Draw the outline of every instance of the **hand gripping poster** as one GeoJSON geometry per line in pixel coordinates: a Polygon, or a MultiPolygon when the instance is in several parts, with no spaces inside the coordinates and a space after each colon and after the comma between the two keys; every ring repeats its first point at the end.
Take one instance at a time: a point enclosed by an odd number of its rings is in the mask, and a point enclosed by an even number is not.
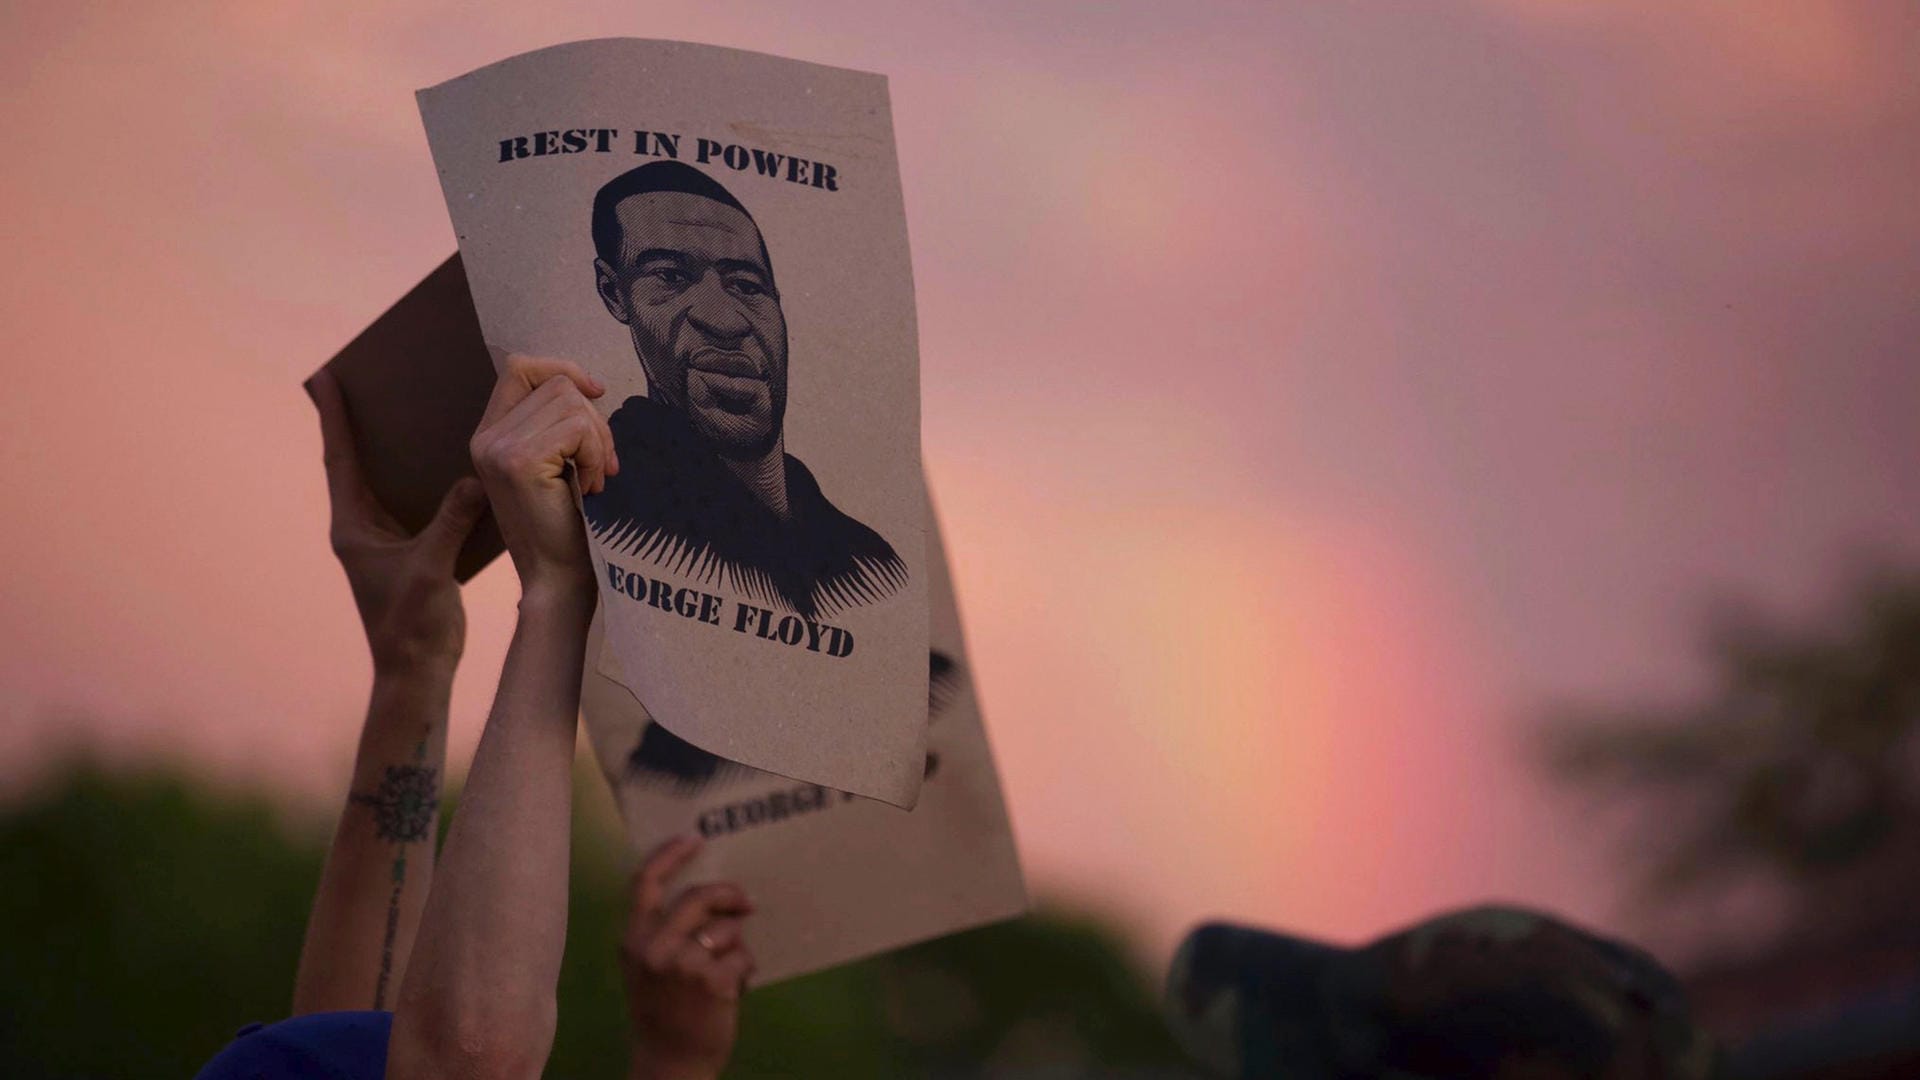
{"type": "Polygon", "coordinates": [[[484,339],[497,363],[511,353],[576,360],[609,389],[598,403],[610,424],[620,471],[582,504],[600,584],[604,636],[593,665],[688,747],[789,778],[912,807],[923,780],[926,731],[927,602],[925,493],[920,469],[917,329],[904,215],[885,78],[729,49],[668,42],[613,39],[571,43],[513,57],[421,92],[418,99],[484,339]]]}
{"type": "Polygon", "coordinates": [[[933,622],[919,684],[930,733],[921,769],[926,780],[917,807],[910,811],[735,764],[692,746],[652,720],[623,688],[589,669],[583,686],[582,709],[595,754],[613,789],[632,848],[642,857],[675,836],[693,833],[707,842],[683,876],[686,881],[736,881],[755,902],[755,914],[745,924],[746,942],[756,960],[755,986],[1024,913],[1028,903],[1017,853],[971,678],[954,592],[937,529],[930,526],[926,548],[933,622]]]}

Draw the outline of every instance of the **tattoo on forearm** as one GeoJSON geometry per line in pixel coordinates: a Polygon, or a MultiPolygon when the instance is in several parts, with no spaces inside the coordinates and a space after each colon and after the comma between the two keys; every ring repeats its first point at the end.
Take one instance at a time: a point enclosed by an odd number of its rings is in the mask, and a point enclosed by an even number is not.
{"type": "MultiPolygon", "coordinates": [[[[392,972],[406,873],[408,844],[430,840],[438,803],[438,769],[420,764],[387,766],[378,790],[370,794],[353,794],[350,801],[372,808],[378,837],[401,845],[392,864],[390,897],[373,1004],[375,1010],[385,1009],[392,972]]],[[[416,750],[416,759],[425,758],[425,741],[416,750]]]]}
{"type": "Polygon", "coordinates": [[[370,806],[374,812],[378,835],[383,839],[403,843],[415,842],[427,839],[431,831],[438,800],[438,769],[419,765],[388,766],[377,792],[370,794],[356,794],[351,797],[353,802],[370,806]]]}
{"type": "Polygon", "coordinates": [[[406,865],[406,853],[403,847],[392,866],[392,887],[382,947],[380,967],[376,983],[373,1005],[374,1010],[384,1010],[386,1006],[386,995],[392,972],[394,945],[397,935],[406,865]]]}

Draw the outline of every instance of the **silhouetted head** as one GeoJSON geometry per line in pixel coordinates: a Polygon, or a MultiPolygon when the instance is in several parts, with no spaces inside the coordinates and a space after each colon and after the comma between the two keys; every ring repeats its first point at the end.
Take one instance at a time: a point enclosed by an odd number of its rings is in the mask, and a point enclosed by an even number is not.
{"type": "Polygon", "coordinates": [[[1680,985],[1650,955],[1525,908],[1487,906],[1442,914],[1355,950],[1245,926],[1211,922],[1194,930],[1181,945],[1169,974],[1166,1002],[1173,1031],[1198,1062],[1227,1077],[1286,1076],[1300,1080],[1389,1077],[1404,1080],[1710,1080],[1721,1066],[1711,1037],[1693,1021],[1680,985]]]}

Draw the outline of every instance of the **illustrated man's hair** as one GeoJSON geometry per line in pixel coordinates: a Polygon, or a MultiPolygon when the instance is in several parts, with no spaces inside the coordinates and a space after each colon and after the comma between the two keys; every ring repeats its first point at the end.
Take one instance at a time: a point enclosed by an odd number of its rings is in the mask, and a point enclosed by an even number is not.
{"type": "MultiPolygon", "coordinates": [[[[678,192],[707,198],[737,210],[753,223],[753,216],[726,188],[698,169],[680,162],[668,160],[648,163],[618,175],[600,188],[594,199],[591,228],[596,254],[610,266],[617,267],[623,231],[615,211],[621,202],[632,196],[656,192],[678,192]]],[[[760,246],[769,274],[771,270],[763,237],[760,246]]]]}

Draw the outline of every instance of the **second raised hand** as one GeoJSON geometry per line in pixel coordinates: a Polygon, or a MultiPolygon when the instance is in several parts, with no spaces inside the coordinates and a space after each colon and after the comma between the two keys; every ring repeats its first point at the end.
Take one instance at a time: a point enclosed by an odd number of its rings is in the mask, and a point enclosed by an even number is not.
{"type": "Polygon", "coordinates": [[[307,385],[321,420],[324,460],[331,504],[330,542],[346,574],[378,671],[405,671],[430,668],[451,672],[463,648],[465,623],[454,567],[459,550],[486,509],[485,496],[477,479],[461,478],[445,495],[434,517],[416,534],[409,534],[375,498],[362,473],[345,400],[332,372],[322,368],[307,385]]]}

